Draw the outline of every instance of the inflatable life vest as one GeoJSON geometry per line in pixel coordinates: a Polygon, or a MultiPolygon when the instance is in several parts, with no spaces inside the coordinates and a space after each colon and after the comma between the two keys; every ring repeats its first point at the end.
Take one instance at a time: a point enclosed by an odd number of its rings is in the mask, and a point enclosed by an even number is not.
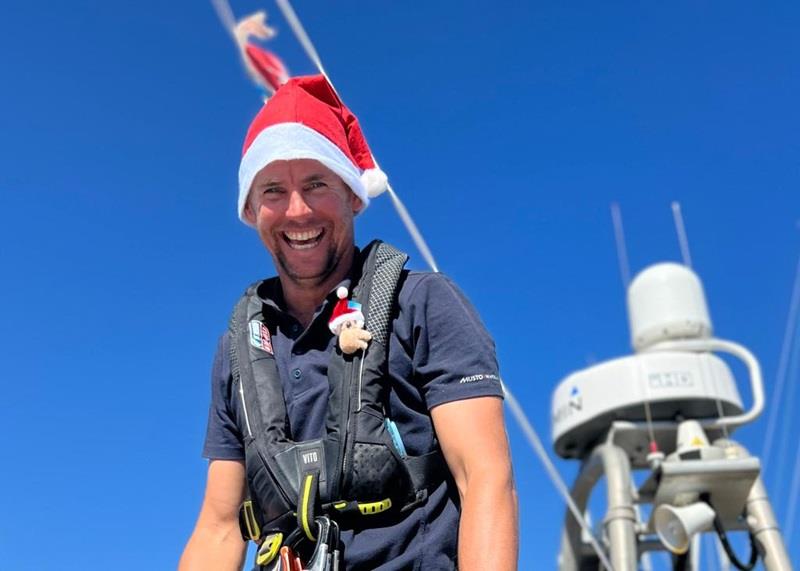
{"type": "Polygon", "coordinates": [[[229,326],[233,389],[241,400],[243,410],[241,431],[244,436],[246,470],[249,496],[239,513],[244,538],[280,545],[280,538],[299,529],[313,541],[315,514],[323,513],[343,525],[369,525],[369,518],[395,511],[406,511],[426,501],[429,492],[445,479],[447,471],[440,449],[422,456],[407,456],[394,424],[385,416],[383,403],[388,401],[387,353],[391,323],[391,312],[396,300],[399,278],[408,256],[391,246],[376,240],[367,247],[356,262],[361,271],[352,298],[361,303],[367,329],[373,336],[368,348],[351,355],[343,354],[337,345],[332,354],[328,370],[330,394],[324,437],[297,442],[291,439],[282,385],[271,348],[269,330],[272,326],[265,318],[264,303],[259,293],[264,281],[250,287],[236,305],[229,326]]]}

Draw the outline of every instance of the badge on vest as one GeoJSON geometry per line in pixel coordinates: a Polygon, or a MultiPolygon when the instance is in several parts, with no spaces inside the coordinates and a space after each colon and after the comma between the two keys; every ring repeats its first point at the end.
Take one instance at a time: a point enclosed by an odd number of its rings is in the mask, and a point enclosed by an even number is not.
{"type": "Polygon", "coordinates": [[[272,355],[273,351],[270,334],[265,324],[257,320],[253,320],[249,322],[249,341],[252,346],[256,348],[264,351],[272,355]]]}

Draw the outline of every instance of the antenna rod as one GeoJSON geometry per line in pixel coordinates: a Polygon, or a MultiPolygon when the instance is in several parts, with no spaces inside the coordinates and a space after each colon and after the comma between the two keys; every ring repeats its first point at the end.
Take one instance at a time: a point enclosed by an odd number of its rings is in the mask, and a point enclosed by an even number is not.
{"type": "Polygon", "coordinates": [[[618,264],[621,278],[626,295],[631,280],[630,271],[621,213],[618,203],[612,202],[610,206],[614,230],[618,264]]]}
{"type": "Polygon", "coordinates": [[[687,235],[685,229],[680,203],[677,201],[672,201],[671,206],[677,235],[681,251],[683,262],[685,266],[692,268],[692,264],[687,235]]]}

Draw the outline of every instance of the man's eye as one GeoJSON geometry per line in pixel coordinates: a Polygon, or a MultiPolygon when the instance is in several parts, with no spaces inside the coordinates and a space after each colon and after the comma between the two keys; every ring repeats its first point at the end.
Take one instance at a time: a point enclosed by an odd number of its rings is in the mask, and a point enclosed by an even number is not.
{"type": "Polygon", "coordinates": [[[320,181],[314,181],[309,183],[306,187],[307,190],[311,190],[319,188],[322,188],[327,186],[324,182],[320,181]]]}
{"type": "Polygon", "coordinates": [[[283,192],[282,188],[273,186],[269,186],[271,187],[266,187],[262,189],[262,194],[277,194],[283,192]]]}

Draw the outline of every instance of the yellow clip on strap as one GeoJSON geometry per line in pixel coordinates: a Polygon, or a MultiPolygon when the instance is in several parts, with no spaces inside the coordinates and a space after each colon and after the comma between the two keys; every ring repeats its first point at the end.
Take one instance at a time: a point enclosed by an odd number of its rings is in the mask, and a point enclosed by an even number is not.
{"type": "Polygon", "coordinates": [[[260,540],[261,531],[256,519],[252,500],[245,500],[242,506],[243,518],[249,538],[254,541],[260,540]]]}
{"type": "Polygon", "coordinates": [[[392,502],[390,498],[388,498],[383,500],[375,502],[362,503],[358,503],[358,509],[362,515],[370,515],[380,513],[385,511],[391,508],[392,502]]]}
{"type": "Polygon", "coordinates": [[[269,564],[275,557],[277,555],[283,541],[283,534],[279,532],[267,536],[259,548],[256,557],[256,564],[260,566],[269,564]]]}
{"type": "Polygon", "coordinates": [[[392,499],[388,498],[383,500],[372,502],[344,501],[340,501],[333,504],[333,507],[340,512],[356,514],[356,510],[362,515],[371,515],[381,513],[390,509],[392,506],[392,499]]]}

